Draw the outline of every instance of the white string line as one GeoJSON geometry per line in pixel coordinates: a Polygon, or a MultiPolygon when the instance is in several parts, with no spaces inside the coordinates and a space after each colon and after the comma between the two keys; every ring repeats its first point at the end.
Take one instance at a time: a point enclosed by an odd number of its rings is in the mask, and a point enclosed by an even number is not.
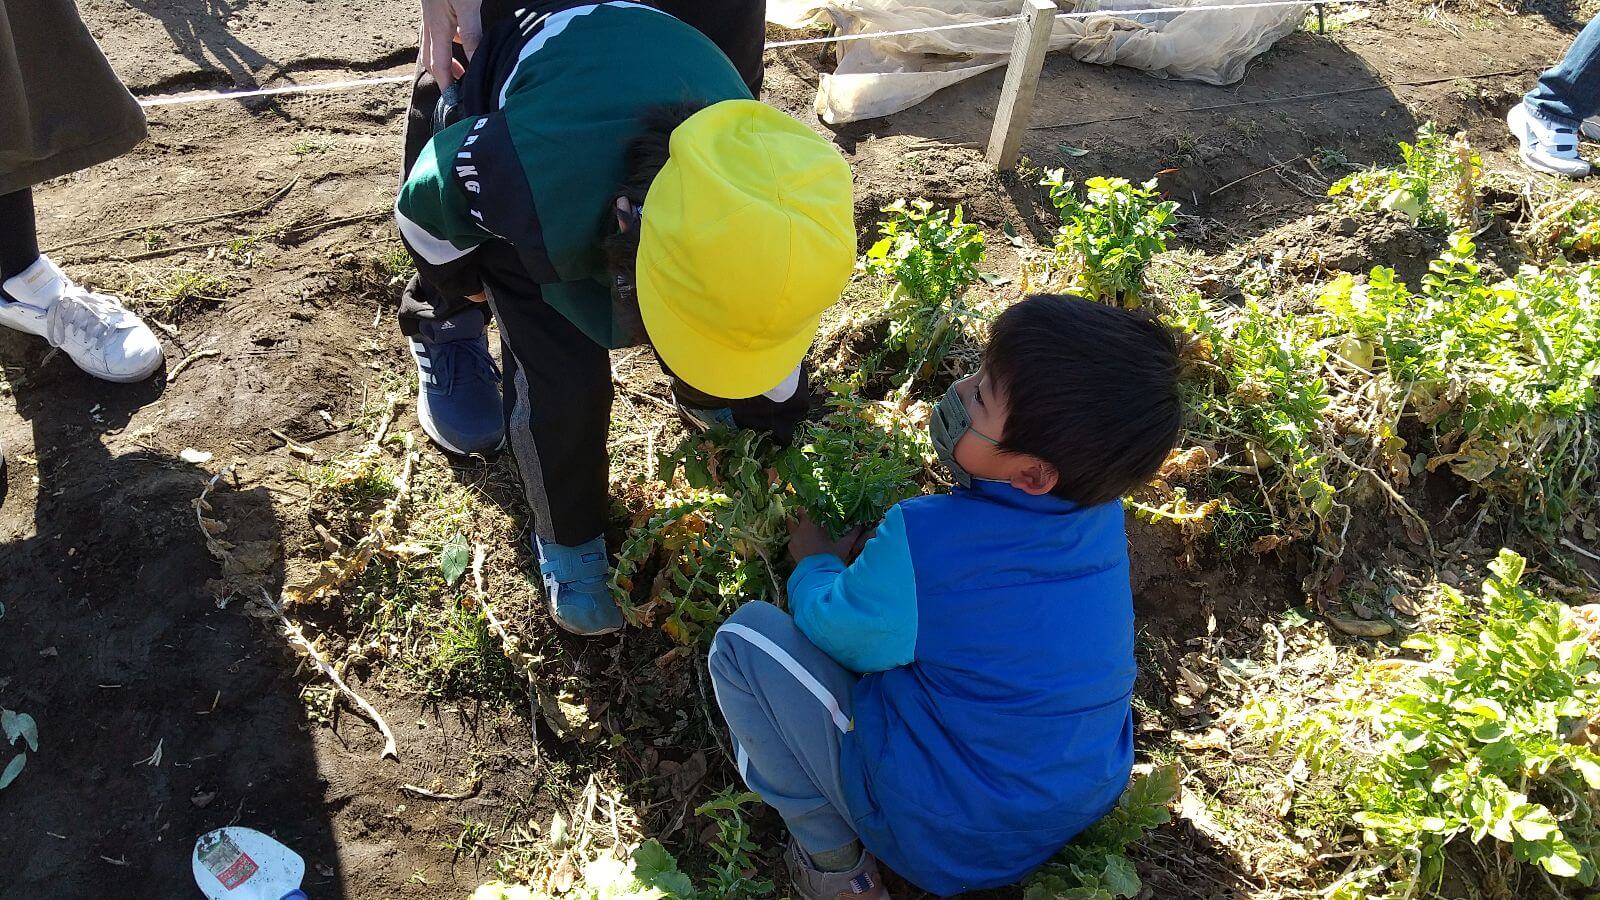
{"type": "MultiPolygon", "coordinates": [[[[1055,19],[1074,19],[1101,16],[1128,18],[1153,14],[1218,11],[1289,6],[1312,6],[1368,3],[1372,0],[1262,0],[1262,2],[1250,2],[1214,5],[1197,5],[1142,9],[1107,9],[1057,13],[1055,19]]],[[[765,45],[765,50],[780,48],[882,38],[988,26],[1022,21],[1023,16],[1019,14],[998,18],[890,31],[839,35],[774,42],[765,45]]]]}
{"type": "Polygon", "coordinates": [[[941,31],[963,29],[1018,22],[1024,17],[1018,14],[1003,17],[940,25],[871,33],[836,35],[827,37],[790,40],[766,43],[763,50],[771,50],[781,48],[919,34],[941,31]]]}
{"type": "MultiPolygon", "coordinates": [[[[403,75],[247,90],[164,96],[138,100],[139,106],[147,108],[329,91],[353,90],[376,86],[415,82],[415,76],[403,75]]],[[[1144,15],[1193,12],[1221,11],[1290,6],[1354,5],[1368,3],[1373,0],[1260,0],[1253,2],[1212,5],[1179,6],[1147,9],[1103,10],[1058,13],[1054,18],[1069,19],[1108,16],[1128,18],[1144,15]]],[[[901,36],[990,26],[1021,21],[1024,16],[1020,15],[899,30],[789,40],[767,43],[764,50],[901,36]]]]}
{"type": "Polygon", "coordinates": [[[165,96],[138,100],[139,106],[147,108],[228,100],[240,100],[258,97],[328,91],[351,90],[373,86],[389,84],[412,83],[416,76],[406,75],[353,80],[348,80],[302,85],[296,85],[240,91],[203,93],[199,94],[165,96]]]}

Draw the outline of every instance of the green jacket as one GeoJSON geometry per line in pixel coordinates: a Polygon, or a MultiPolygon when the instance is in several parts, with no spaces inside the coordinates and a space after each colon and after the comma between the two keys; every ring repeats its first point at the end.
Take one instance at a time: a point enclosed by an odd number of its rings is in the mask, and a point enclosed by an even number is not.
{"type": "Polygon", "coordinates": [[[462,108],[469,116],[435,135],[400,191],[396,208],[399,229],[423,276],[447,293],[475,293],[479,288],[472,252],[489,239],[509,241],[548,302],[600,345],[614,347],[627,343],[612,314],[612,283],[600,245],[612,228],[611,201],[623,183],[625,148],[639,133],[642,114],[650,107],[687,102],[707,105],[729,99],[750,99],[749,90],[727,57],[703,34],[665,13],[633,2],[575,3],[534,1],[519,19],[505,21],[485,39],[462,86],[462,108]]]}

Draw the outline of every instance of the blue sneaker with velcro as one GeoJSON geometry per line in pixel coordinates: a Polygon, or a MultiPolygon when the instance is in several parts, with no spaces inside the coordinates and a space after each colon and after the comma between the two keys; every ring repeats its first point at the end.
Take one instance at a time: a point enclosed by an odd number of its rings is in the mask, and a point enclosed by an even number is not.
{"type": "Polygon", "coordinates": [[[556,623],[565,630],[578,635],[591,636],[606,634],[620,630],[624,624],[623,614],[611,594],[608,555],[604,535],[577,546],[567,546],[545,541],[535,536],[534,546],[548,602],[556,623]]]}
{"type": "Polygon", "coordinates": [[[488,347],[486,314],[480,309],[471,309],[444,321],[419,321],[419,332],[409,340],[418,371],[419,386],[417,414],[425,434],[445,450],[461,455],[488,453],[497,449],[505,442],[500,374],[488,347]]]}

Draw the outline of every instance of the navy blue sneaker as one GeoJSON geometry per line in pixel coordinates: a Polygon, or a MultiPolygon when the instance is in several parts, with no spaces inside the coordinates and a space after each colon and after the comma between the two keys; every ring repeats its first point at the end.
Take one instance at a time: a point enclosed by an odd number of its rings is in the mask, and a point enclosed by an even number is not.
{"type": "Polygon", "coordinates": [[[607,634],[620,630],[624,624],[623,614],[611,594],[608,557],[604,535],[577,546],[567,546],[544,541],[534,536],[534,547],[544,584],[547,601],[557,625],[572,633],[587,636],[607,634]]]}
{"type": "Polygon", "coordinates": [[[505,437],[499,372],[490,353],[486,334],[487,318],[482,310],[472,309],[443,321],[419,321],[419,333],[411,338],[411,349],[418,368],[419,386],[417,413],[424,432],[436,443],[450,452],[462,455],[490,452],[502,446],[505,437]]]}

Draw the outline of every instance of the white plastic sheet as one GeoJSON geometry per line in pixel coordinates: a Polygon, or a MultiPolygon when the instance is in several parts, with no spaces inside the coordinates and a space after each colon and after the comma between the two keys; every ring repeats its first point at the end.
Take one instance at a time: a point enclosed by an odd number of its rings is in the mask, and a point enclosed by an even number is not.
{"type": "MultiPolygon", "coordinates": [[[[1161,76],[1228,85],[1242,78],[1247,62],[1296,28],[1311,7],[1311,3],[1250,9],[1207,10],[1207,6],[1237,4],[1246,0],[1079,0],[1079,6],[1064,6],[1062,12],[1095,11],[1104,15],[1055,20],[1049,49],[1064,50],[1082,62],[1130,66],[1161,76]],[[1138,10],[1190,6],[1181,13],[1141,14],[1138,10]]],[[[973,27],[841,42],[835,71],[822,77],[815,105],[819,118],[831,125],[886,115],[914,106],[941,89],[1006,63],[1015,39],[1017,21],[973,27]]],[[[1001,18],[1020,13],[1021,0],[768,0],[768,20],[788,28],[832,23],[840,34],[879,33],[1001,18]]]]}

